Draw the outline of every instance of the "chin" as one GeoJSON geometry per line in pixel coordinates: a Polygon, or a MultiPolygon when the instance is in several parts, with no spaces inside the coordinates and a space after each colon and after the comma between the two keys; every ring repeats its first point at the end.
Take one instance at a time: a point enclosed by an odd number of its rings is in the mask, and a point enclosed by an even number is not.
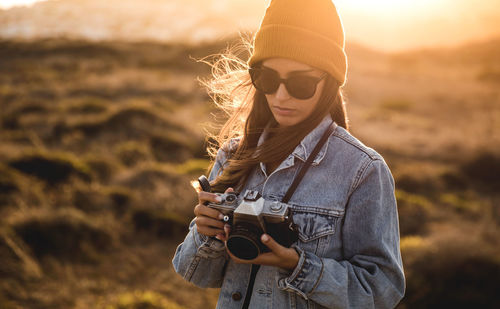
{"type": "Polygon", "coordinates": [[[291,119],[284,119],[279,117],[275,117],[275,119],[279,125],[279,126],[284,127],[288,127],[293,126],[299,123],[300,121],[301,120],[291,119]]]}

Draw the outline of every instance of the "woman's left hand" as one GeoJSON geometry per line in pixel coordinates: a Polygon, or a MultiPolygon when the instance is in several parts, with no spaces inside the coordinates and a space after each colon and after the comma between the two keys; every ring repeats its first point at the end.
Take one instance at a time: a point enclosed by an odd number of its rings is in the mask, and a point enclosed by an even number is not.
{"type": "MultiPolygon", "coordinates": [[[[226,250],[231,258],[237,263],[246,264],[256,264],[279,267],[284,269],[293,270],[297,265],[299,260],[299,256],[296,250],[292,248],[287,248],[281,245],[275,241],[272,237],[267,234],[262,234],[261,239],[262,243],[272,251],[270,252],[263,253],[257,256],[257,258],[250,260],[243,260],[236,257],[230,253],[226,246],[226,250]]],[[[228,224],[224,228],[226,235],[224,242],[227,243],[226,241],[229,234],[230,228],[228,224]]]]}

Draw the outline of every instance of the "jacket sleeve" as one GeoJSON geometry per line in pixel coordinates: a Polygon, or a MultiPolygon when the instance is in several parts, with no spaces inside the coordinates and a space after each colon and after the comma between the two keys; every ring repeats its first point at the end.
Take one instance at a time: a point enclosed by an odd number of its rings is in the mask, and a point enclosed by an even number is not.
{"type": "Polygon", "coordinates": [[[289,277],[278,279],[278,285],[281,289],[297,293],[305,299],[309,299],[327,308],[394,308],[403,297],[405,288],[405,281],[399,245],[399,228],[396,201],[394,193],[394,181],[389,169],[383,160],[379,159],[371,160],[361,168],[359,180],[353,184],[353,190],[347,203],[342,233],[344,260],[338,260],[327,258],[321,258],[312,253],[303,251],[297,247],[300,257],[298,264],[289,277]]]}
{"type": "MultiPolygon", "coordinates": [[[[220,287],[222,284],[226,262],[228,258],[225,248],[224,243],[212,237],[208,237],[197,232],[196,225],[193,219],[189,226],[189,231],[183,242],[177,248],[172,262],[175,271],[185,279],[200,287],[220,287]]],[[[217,155],[215,163],[208,178],[211,182],[221,170],[223,165],[227,160],[226,152],[220,149],[217,155]]]]}

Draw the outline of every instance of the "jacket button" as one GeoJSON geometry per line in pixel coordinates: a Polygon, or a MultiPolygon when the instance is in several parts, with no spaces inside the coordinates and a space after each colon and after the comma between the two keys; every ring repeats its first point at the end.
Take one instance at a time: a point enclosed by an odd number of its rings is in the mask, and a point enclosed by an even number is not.
{"type": "Polygon", "coordinates": [[[240,292],[234,292],[232,295],[232,299],[235,301],[237,301],[241,300],[242,296],[240,292]]]}

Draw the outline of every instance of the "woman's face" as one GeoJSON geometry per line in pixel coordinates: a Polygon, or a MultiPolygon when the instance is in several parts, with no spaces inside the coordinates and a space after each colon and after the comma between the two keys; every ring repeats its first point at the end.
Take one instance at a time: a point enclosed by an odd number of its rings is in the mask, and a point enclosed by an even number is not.
{"type": "MultiPolygon", "coordinates": [[[[282,82],[275,93],[265,95],[270,109],[276,121],[282,126],[292,126],[297,124],[311,115],[317,105],[325,83],[324,77],[316,86],[316,91],[312,97],[305,99],[298,99],[290,95],[282,82]]],[[[285,58],[269,58],[262,62],[262,67],[271,69],[277,72],[281,78],[287,78],[292,75],[304,75],[318,78],[322,77],[323,72],[306,64],[285,58]]]]}

